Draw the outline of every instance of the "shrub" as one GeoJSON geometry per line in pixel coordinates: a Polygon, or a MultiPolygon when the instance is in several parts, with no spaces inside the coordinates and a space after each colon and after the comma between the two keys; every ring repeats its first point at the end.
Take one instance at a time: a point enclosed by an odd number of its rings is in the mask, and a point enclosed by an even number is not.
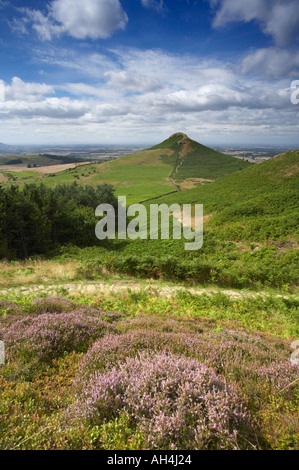
{"type": "Polygon", "coordinates": [[[139,329],[124,334],[114,335],[109,334],[95,342],[88,352],[84,355],[80,364],[75,385],[79,394],[83,390],[90,376],[109,370],[130,357],[135,358],[140,352],[160,353],[164,352],[181,355],[197,360],[211,368],[217,373],[223,375],[229,383],[237,383],[247,400],[248,406],[253,410],[258,410],[260,398],[268,402],[275,391],[274,384],[270,385],[273,370],[280,377],[277,381],[277,391],[285,387],[287,395],[292,399],[295,387],[293,386],[294,378],[298,373],[299,367],[291,364],[289,360],[291,352],[285,343],[280,340],[257,333],[251,334],[244,331],[235,332],[225,329],[218,331],[210,331],[203,334],[199,333],[182,333],[150,331],[139,329]]]}
{"type": "Polygon", "coordinates": [[[72,312],[59,314],[49,313],[42,314],[36,317],[26,317],[10,326],[1,330],[6,347],[9,359],[14,358],[19,358],[26,361],[35,360],[39,362],[48,362],[60,356],[65,352],[86,352],[90,344],[96,339],[102,336],[107,332],[111,332],[116,330],[111,326],[94,315],[88,315],[84,309],[72,312]]]}
{"type": "Polygon", "coordinates": [[[115,312],[105,311],[91,307],[87,305],[77,305],[73,302],[67,299],[58,297],[48,297],[46,298],[37,298],[32,301],[32,306],[30,309],[30,313],[36,314],[38,315],[46,313],[62,313],[71,312],[75,313],[77,311],[83,313],[84,311],[86,315],[93,316],[107,322],[111,323],[118,320],[124,316],[121,312],[115,312]]]}
{"type": "Polygon", "coordinates": [[[85,419],[95,425],[117,418],[121,413],[125,413],[145,437],[144,448],[175,449],[234,449],[247,447],[243,434],[249,435],[252,443],[252,428],[250,416],[233,387],[228,387],[225,381],[210,368],[196,360],[168,352],[155,353],[144,350],[134,357],[129,357],[123,362],[119,361],[111,370],[104,373],[95,372],[86,382],[84,387],[79,395],[74,409],[77,416],[85,419]]]}
{"type": "Polygon", "coordinates": [[[266,342],[257,334],[253,335],[245,332],[239,332],[234,335],[228,330],[223,330],[219,333],[209,333],[204,336],[198,334],[150,331],[143,329],[135,329],[124,334],[116,335],[109,334],[95,342],[81,361],[78,384],[96,371],[114,367],[119,361],[123,361],[128,357],[134,357],[141,351],[145,350],[158,352],[167,351],[176,354],[182,354],[205,362],[209,366],[220,371],[231,371],[240,370],[244,373],[256,376],[256,372],[261,367],[281,362],[282,356],[286,362],[288,353],[277,349],[276,343],[266,342]]]}

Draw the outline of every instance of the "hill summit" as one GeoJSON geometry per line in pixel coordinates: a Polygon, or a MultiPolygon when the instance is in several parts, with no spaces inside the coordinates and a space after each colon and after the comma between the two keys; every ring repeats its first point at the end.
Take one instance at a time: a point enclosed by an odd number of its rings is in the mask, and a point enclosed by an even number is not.
{"type": "Polygon", "coordinates": [[[167,149],[172,153],[171,158],[173,165],[173,169],[170,176],[171,180],[182,189],[187,189],[202,184],[214,181],[220,177],[227,175],[251,166],[249,163],[240,159],[227,155],[205,146],[191,139],[185,133],[179,132],[172,135],[167,139],[161,143],[151,148],[150,150],[167,149]]]}

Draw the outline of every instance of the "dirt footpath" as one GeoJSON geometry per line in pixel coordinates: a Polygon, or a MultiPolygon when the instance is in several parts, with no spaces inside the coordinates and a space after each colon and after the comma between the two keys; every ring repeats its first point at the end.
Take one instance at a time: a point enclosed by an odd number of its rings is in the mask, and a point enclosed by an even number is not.
{"type": "MultiPolygon", "coordinates": [[[[4,295],[13,292],[18,291],[25,295],[44,293],[53,296],[58,296],[69,295],[73,297],[89,296],[112,295],[116,293],[126,293],[129,291],[137,292],[142,290],[147,291],[154,296],[159,297],[171,297],[178,291],[182,290],[199,295],[203,294],[212,295],[216,293],[221,293],[231,297],[229,299],[265,297],[270,295],[263,291],[257,292],[239,291],[228,289],[196,288],[189,288],[181,286],[160,286],[150,282],[146,284],[128,280],[115,280],[113,281],[103,281],[87,282],[85,281],[55,285],[36,285],[24,287],[19,287],[4,289],[0,291],[0,295],[4,295]]],[[[276,294],[275,297],[281,297],[288,298],[290,297],[276,294]]]]}

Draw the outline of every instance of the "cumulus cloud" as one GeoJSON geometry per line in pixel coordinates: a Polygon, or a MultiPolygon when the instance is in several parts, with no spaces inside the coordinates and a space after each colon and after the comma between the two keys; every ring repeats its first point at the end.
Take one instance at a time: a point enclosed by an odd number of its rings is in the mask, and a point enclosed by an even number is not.
{"type": "Polygon", "coordinates": [[[128,17],[122,7],[119,0],[54,0],[50,8],[51,14],[62,26],[65,32],[75,38],[82,39],[89,37],[94,39],[101,38],[107,38],[114,32],[119,29],[124,29],[128,21],[128,17]]]}
{"type": "Polygon", "coordinates": [[[261,27],[264,33],[271,35],[274,39],[277,45],[282,46],[288,45],[294,41],[299,40],[299,9],[297,0],[266,0],[237,0],[210,0],[211,5],[215,7],[220,7],[217,11],[213,23],[215,27],[219,27],[231,22],[238,21],[248,22],[253,21],[257,21],[261,27]]]}
{"type": "Polygon", "coordinates": [[[153,106],[161,111],[167,112],[196,113],[201,113],[205,111],[215,112],[213,111],[230,110],[233,108],[238,108],[243,110],[276,109],[286,109],[290,108],[290,98],[287,90],[283,89],[275,89],[274,87],[264,86],[260,84],[248,83],[244,86],[237,88],[233,84],[224,86],[219,82],[218,84],[210,84],[201,86],[197,89],[187,90],[181,90],[161,96],[155,99],[153,106]]]}
{"type": "Polygon", "coordinates": [[[52,0],[48,7],[48,11],[46,15],[39,10],[26,8],[22,10],[25,14],[22,20],[16,19],[12,25],[13,28],[21,32],[28,28],[28,22],[32,23],[32,28],[36,31],[42,40],[49,40],[62,34],[66,34],[77,39],[84,39],[88,38],[95,39],[104,39],[110,37],[116,30],[124,30],[128,22],[128,18],[119,0],[52,0]]]}
{"type": "Polygon", "coordinates": [[[56,118],[77,118],[87,113],[90,108],[88,103],[83,100],[73,100],[67,97],[60,98],[49,96],[55,94],[55,90],[53,86],[42,83],[25,82],[18,77],[14,77],[8,86],[3,81],[4,89],[4,100],[1,104],[0,111],[0,118],[21,117],[32,119],[38,116],[56,118]]]}
{"type": "Polygon", "coordinates": [[[42,100],[32,102],[16,101],[8,101],[3,104],[0,109],[0,119],[3,118],[19,117],[33,119],[39,117],[57,119],[76,119],[85,115],[90,109],[87,103],[85,103],[79,100],[71,100],[65,97],[63,98],[46,98],[42,100]]]}
{"type": "Polygon", "coordinates": [[[55,91],[53,87],[43,83],[33,83],[25,82],[18,77],[13,77],[10,85],[5,85],[5,101],[13,101],[17,100],[26,102],[40,99],[45,95],[55,94],[55,91]]]}
{"type": "Polygon", "coordinates": [[[243,75],[258,74],[270,79],[291,78],[299,76],[299,52],[291,51],[290,50],[273,47],[274,48],[262,48],[246,56],[241,63],[241,71],[243,75]]]}

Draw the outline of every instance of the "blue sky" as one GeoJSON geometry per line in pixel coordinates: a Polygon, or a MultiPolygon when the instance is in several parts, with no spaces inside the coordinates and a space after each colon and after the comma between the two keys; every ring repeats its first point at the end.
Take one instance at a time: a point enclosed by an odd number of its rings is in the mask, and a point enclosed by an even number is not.
{"type": "Polygon", "coordinates": [[[297,92],[295,81],[299,80],[299,0],[134,0],[0,0],[0,142],[11,144],[143,144],[156,143],[179,131],[206,145],[287,145],[299,147],[299,105],[291,103],[291,95],[297,92]]]}

